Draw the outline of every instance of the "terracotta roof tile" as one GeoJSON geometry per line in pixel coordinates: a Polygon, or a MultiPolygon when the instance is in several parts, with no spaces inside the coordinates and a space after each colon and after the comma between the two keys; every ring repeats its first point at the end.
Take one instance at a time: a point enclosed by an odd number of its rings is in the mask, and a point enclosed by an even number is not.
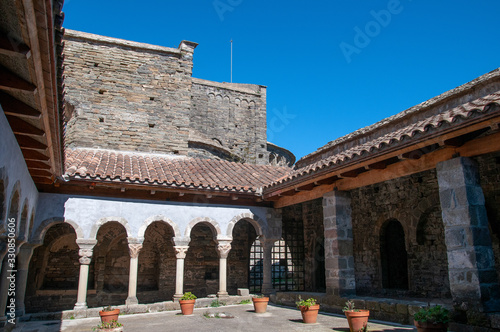
{"type": "Polygon", "coordinates": [[[434,134],[445,125],[454,125],[473,118],[493,112],[499,113],[499,107],[489,107],[493,104],[500,105],[500,92],[496,92],[434,115],[409,124],[401,128],[389,132],[371,140],[364,140],[360,137],[361,143],[353,145],[348,143],[357,136],[350,137],[348,141],[343,139],[339,139],[336,144],[328,143],[325,147],[321,148],[315,153],[305,157],[298,163],[293,171],[268,185],[264,186],[264,189],[272,187],[312,173],[325,168],[344,163],[362,155],[369,154],[374,154],[383,149],[405,141],[414,139],[420,136],[434,134]]]}
{"type": "Polygon", "coordinates": [[[166,186],[179,188],[184,187],[252,193],[259,192],[264,185],[284,176],[290,172],[290,168],[284,167],[253,165],[217,160],[131,152],[125,152],[85,148],[70,149],[66,149],[65,174],[72,178],[95,179],[103,179],[109,181],[116,179],[133,183],[166,186]]]}

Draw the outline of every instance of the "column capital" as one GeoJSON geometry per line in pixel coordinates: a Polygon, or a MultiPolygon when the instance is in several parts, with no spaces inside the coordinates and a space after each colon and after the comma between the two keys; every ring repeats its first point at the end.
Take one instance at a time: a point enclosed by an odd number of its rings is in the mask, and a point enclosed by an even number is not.
{"type": "Polygon", "coordinates": [[[217,246],[219,257],[223,259],[226,259],[231,249],[231,241],[227,240],[218,240],[218,244],[217,246]]]}
{"type": "Polygon", "coordinates": [[[88,249],[92,250],[95,245],[97,244],[97,240],[95,239],[76,239],[76,242],[80,249],[88,249]]]}
{"type": "Polygon", "coordinates": [[[139,254],[139,253],[143,246],[142,243],[130,243],[128,244],[130,256],[132,258],[137,258],[139,254]]]}
{"type": "Polygon", "coordinates": [[[179,259],[185,259],[187,252],[187,251],[189,248],[189,246],[174,246],[174,249],[176,254],[176,258],[179,259]]]}
{"type": "Polygon", "coordinates": [[[79,249],[79,256],[80,256],[79,260],[80,264],[85,265],[89,265],[91,261],[91,258],[93,254],[93,250],[92,248],[90,249],[79,249]]]}

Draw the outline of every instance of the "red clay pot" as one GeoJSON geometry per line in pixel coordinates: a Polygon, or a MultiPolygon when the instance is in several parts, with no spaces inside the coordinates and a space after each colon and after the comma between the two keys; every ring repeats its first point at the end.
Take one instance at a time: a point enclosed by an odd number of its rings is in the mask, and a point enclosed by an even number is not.
{"type": "Polygon", "coordinates": [[[119,313],[120,313],[120,309],[115,309],[111,311],[99,311],[99,314],[101,318],[101,322],[103,323],[107,323],[113,321],[118,321],[119,313]]]}
{"type": "Polygon", "coordinates": [[[439,323],[435,324],[427,322],[422,322],[414,321],[414,325],[416,326],[418,332],[446,332],[448,327],[448,324],[443,323],[439,323]]]}
{"type": "Polygon", "coordinates": [[[317,305],[313,305],[309,307],[305,306],[299,306],[300,311],[301,311],[303,322],[307,324],[311,324],[316,323],[317,319],[318,313],[320,306],[318,303],[317,305]]]}
{"type": "Polygon", "coordinates": [[[357,332],[364,329],[367,325],[368,320],[369,316],[369,310],[365,310],[361,309],[358,311],[346,311],[344,312],[347,318],[349,325],[349,327],[351,332],[357,332]]]}
{"type": "Polygon", "coordinates": [[[181,306],[181,310],[183,315],[189,315],[193,314],[193,311],[195,303],[196,300],[179,300],[180,306],[181,306]]]}
{"type": "Polygon", "coordinates": [[[268,300],[269,302],[269,297],[263,297],[259,298],[252,298],[253,303],[255,312],[258,313],[265,313],[267,308],[268,300]]]}

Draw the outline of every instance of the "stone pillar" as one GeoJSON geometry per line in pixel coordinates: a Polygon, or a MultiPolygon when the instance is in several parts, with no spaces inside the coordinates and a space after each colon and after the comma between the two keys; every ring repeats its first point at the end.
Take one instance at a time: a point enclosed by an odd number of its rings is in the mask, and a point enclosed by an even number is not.
{"type": "Polygon", "coordinates": [[[27,279],[29,270],[29,265],[35,246],[31,245],[23,245],[21,248],[17,257],[17,269],[16,292],[15,296],[16,302],[16,317],[23,316],[25,313],[25,302],[24,304],[27,283],[27,279]]]}
{"type": "Polygon", "coordinates": [[[500,310],[500,305],[498,280],[495,268],[494,257],[488,223],[483,192],[479,182],[479,175],[476,163],[468,158],[459,157],[437,164],[437,173],[442,214],[445,231],[445,241],[447,249],[450,289],[454,302],[464,308],[488,312],[500,310]]]}
{"type": "Polygon", "coordinates": [[[346,296],[355,295],[356,291],[354,266],[353,247],[353,238],[351,214],[351,200],[348,192],[336,191],[323,194],[324,235],[326,286],[326,291],[328,295],[346,296]]]}
{"type": "Polygon", "coordinates": [[[9,279],[6,279],[11,276],[11,270],[8,263],[8,255],[6,255],[3,260],[3,266],[2,270],[0,274],[0,327],[4,327],[7,322],[6,310],[8,298],[9,279]]]}
{"type": "Polygon", "coordinates": [[[89,239],[77,239],[76,242],[79,247],[79,254],[80,270],[78,287],[77,300],[75,305],[74,310],[87,310],[87,301],[86,303],[88,281],[89,267],[93,253],[93,249],[97,242],[97,240],[89,239]]]}
{"type": "Polygon", "coordinates": [[[175,289],[174,300],[179,300],[183,295],[183,290],[184,268],[184,262],[186,255],[187,251],[189,248],[189,246],[174,246],[174,247],[176,254],[176,285],[175,289]]]}
{"type": "Polygon", "coordinates": [[[263,280],[261,292],[266,295],[273,294],[277,291],[273,288],[272,281],[272,249],[275,242],[280,239],[267,239],[262,236],[259,240],[263,251],[263,280]]]}
{"type": "Polygon", "coordinates": [[[218,240],[218,247],[217,247],[220,260],[219,261],[219,290],[217,294],[218,297],[228,297],[227,286],[227,257],[230,251],[231,247],[231,240],[222,240],[218,240]]]}
{"type": "Polygon", "coordinates": [[[129,288],[128,297],[126,300],[126,305],[131,305],[138,304],[138,300],[136,295],[137,289],[138,262],[139,253],[142,247],[142,244],[135,240],[128,238],[129,243],[128,246],[129,246],[130,258],[129,281],[129,288]]]}

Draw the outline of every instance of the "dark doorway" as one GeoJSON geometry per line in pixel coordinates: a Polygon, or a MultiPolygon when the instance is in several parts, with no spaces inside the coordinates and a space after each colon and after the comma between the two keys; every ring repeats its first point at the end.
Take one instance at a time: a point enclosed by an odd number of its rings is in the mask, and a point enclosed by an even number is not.
{"type": "Polygon", "coordinates": [[[399,221],[392,219],[386,222],[381,229],[380,242],[381,261],[382,269],[382,278],[383,288],[390,289],[399,289],[408,290],[408,272],[407,253],[405,245],[405,236],[404,231],[399,221]]]}

